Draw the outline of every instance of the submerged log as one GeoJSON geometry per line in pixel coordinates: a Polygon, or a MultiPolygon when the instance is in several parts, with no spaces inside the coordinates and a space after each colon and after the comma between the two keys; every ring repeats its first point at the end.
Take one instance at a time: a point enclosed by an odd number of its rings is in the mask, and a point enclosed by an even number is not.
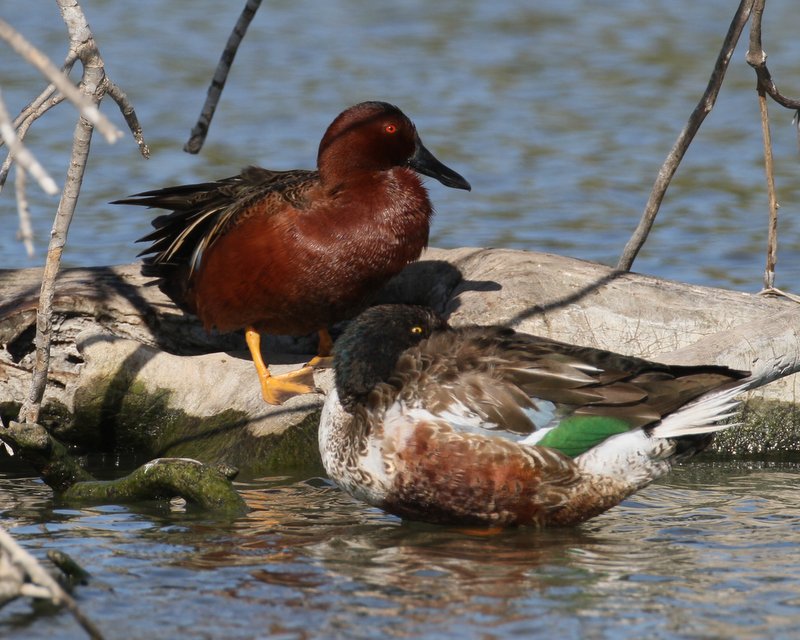
{"type": "MultiPolygon", "coordinates": [[[[333,382],[330,370],[314,373],[320,393],[297,397],[279,408],[264,404],[242,334],[208,335],[196,319],[179,311],[156,287],[147,286],[136,265],[65,270],[60,276],[55,303],[57,335],[41,420],[57,438],[78,449],[137,453],[143,459],[166,456],[196,458],[208,463],[230,463],[248,477],[294,466],[318,466],[316,427],[324,395],[333,382]]],[[[519,251],[465,248],[450,250],[431,249],[390,283],[374,300],[428,304],[447,314],[452,325],[500,323],[552,338],[672,362],[714,362],[744,369],[765,365],[793,372],[800,362],[800,307],[789,300],[679,283],[636,274],[618,272],[598,264],[546,254],[519,251]]],[[[0,415],[12,421],[29,384],[40,269],[0,271],[0,415]]],[[[794,374],[752,394],[744,409],[755,425],[748,436],[721,447],[758,452],[800,451],[795,406],[798,379],[794,374]]],[[[314,338],[269,337],[262,346],[276,372],[297,368],[315,353],[314,338]]]]}
{"type": "Polygon", "coordinates": [[[0,438],[36,470],[62,503],[127,503],[148,500],[169,500],[175,497],[184,499],[186,503],[203,509],[232,514],[239,514],[248,511],[245,502],[233,487],[230,476],[236,476],[236,470],[213,467],[189,458],[160,458],[147,462],[126,476],[112,480],[97,480],[81,467],[76,459],[39,424],[11,422],[8,428],[0,432],[0,438]]]}

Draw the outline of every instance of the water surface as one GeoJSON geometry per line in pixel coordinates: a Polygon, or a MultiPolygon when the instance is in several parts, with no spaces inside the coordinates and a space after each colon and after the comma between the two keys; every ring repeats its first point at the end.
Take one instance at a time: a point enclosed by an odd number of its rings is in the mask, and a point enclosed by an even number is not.
{"type": "MultiPolygon", "coordinates": [[[[471,194],[429,184],[438,213],[431,234],[435,246],[496,246],[543,250],[614,264],[640,215],[659,166],[701,94],[736,3],[717,0],[702,2],[457,1],[277,0],[263,4],[239,53],[204,150],[196,157],[180,151],[202,105],[211,74],[242,3],[83,0],[110,75],[132,98],[154,155],[144,162],[129,138],[111,147],[97,137],[65,256],[67,266],[131,262],[137,251],[133,241],[148,232],[150,213],[107,205],[108,201],[148,188],[228,176],[250,162],[278,169],[312,166],[323,129],[340,110],[363,99],[395,102],[414,119],[427,146],[473,183],[471,194]]],[[[800,623],[799,467],[793,463],[692,463],[611,512],[575,530],[535,532],[523,529],[484,539],[453,530],[405,523],[352,501],[313,472],[241,484],[253,512],[232,522],[153,505],[69,508],[53,503],[51,492],[26,471],[0,459],[0,522],[40,559],[53,547],[74,555],[94,576],[77,594],[80,605],[109,638],[628,638],[788,638],[800,623]]],[[[760,288],[766,232],[766,202],[754,78],[739,47],[718,103],[685,159],[662,207],[658,224],[634,268],[663,277],[753,291],[760,288]]],[[[797,146],[789,114],[772,109],[781,215],[778,285],[792,290],[800,277],[797,146]]],[[[796,62],[800,57],[796,2],[770,0],[763,31],[773,73],[788,94],[797,86],[796,62]]],[[[30,261],[12,234],[17,222],[11,184],[0,195],[0,268],[40,265],[55,203],[30,187],[39,254],[30,261]]],[[[58,61],[64,54],[63,28],[55,4],[0,0],[0,15],[58,61]]],[[[0,636],[19,639],[84,638],[67,614],[42,611],[21,600],[0,612],[0,636]]],[[[29,146],[60,182],[65,169],[75,115],[63,107],[33,127],[29,146]]],[[[22,63],[6,63],[0,71],[0,86],[11,111],[17,111],[41,89],[42,81],[22,63]]],[[[124,126],[113,105],[104,102],[103,111],[124,126]]]]}
{"type": "MultiPolygon", "coordinates": [[[[90,584],[78,590],[79,604],[110,639],[167,638],[517,638],[791,638],[800,620],[800,508],[795,493],[800,474],[798,464],[694,462],[602,516],[576,529],[538,532],[523,528],[488,537],[470,535],[456,529],[407,523],[355,502],[319,477],[274,477],[240,485],[253,512],[232,522],[163,509],[130,509],[112,505],[78,509],[53,506],[48,492],[33,478],[7,476],[0,481],[4,512],[2,523],[37,556],[54,547],[73,555],[94,575],[90,584]]],[[[65,614],[33,616],[28,605],[17,601],[0,615],[0,636],[20,639],[79,638],[83,635],[65,614]]]]}
{"type": "MultiPolygon", "coordinates": [[[[496,246],[543,250],[614,264],[639,219],[657,171],[702,92],[737,3],[723,0],[602,4],[569,0],[479,2],[475,0],[376,2],[369,0],[276,0],[261,7],[240,50],[205,147],[198,157],[181,152],[201,107],[218,56],[238,13],[240,3],[87,0],[83,4],[112,79],[126,90],[136,108],[153,152],[152,160],[142,161],[130,137],[112,146],[97,138],[65,259],[69,266],[132,262],[137,250],[133,241],[148,231],[150,213],[107,205],[109,200],[150,188],[229,176],[250,162],[278,169],[313,166],[324,127],[346,106],[369,98],[398,103],[415,121],[428,147],[472,182],[472,194],[429,185],[438,213],[431,235],[436,246],[496,246]]],[[[719,100],[691,148],[664,203],[656,229],[636,264],[637,271],[693,282],[758,291],[764,267],[767,205],[754,77],[739,46],[719,100]]],[[[800,274],[798,151],[790,113],[772,108],[777,180],[781,209],[778,285],[792,289],[800,274]]],[[[773,74],[788,94],[797,85],[796,5],[788,0],[772,0],[765,14],[764,37],[773,74]]],[[[0,238],[0,268],[41,263],[55,202],[30,189],[40,253],[30,261],[11,233],[17,222],[11,186],[0,197],[0,216],[7,231],[0,238]]],[[[32,13],[26,3],[6,0],[0,4],[3,17],[58,61],[64,53],[63,28],[54,2],[32,13]]],[[[30,146],[59,180],[63,174],[75,116],[64,106],[33,127],[30,146]]],[[[3,65],[0,84],[12,113],[40,91],[42,82],[25,64],[3,65]]],[[[121,126],[125,125],[110,101],[102,109],[121,126]]]]}

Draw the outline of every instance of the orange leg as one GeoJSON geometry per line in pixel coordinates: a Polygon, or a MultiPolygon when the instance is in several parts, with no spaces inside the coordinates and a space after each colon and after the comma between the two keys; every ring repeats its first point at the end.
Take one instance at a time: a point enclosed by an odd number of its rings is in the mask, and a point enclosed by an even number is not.
{"type": "Polygon", "coordinates": [[[333,341],[327,329],[324,328],[319,330],[319,335],[318,354],[307,363],[308,366],[319,368],[326,368],[332,366],[332,360],[331,353],[333,345],[333,341]]]}
{"type": "Polygon", "coordinates": [[[246,341],[258,374],[264,400],[271,404],[281,404],[293,396],[312,392],[315,390],[312,369],[308,366],[279,376],[272,376],[262,357],[260,347],[260,334],[252,327],[247,327],[245,333],[246,341]]]}

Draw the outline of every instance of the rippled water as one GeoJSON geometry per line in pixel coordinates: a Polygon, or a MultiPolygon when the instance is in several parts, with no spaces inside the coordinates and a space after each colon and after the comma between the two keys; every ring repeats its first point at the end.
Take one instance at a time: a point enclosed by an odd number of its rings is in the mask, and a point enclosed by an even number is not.
{"type": "MultiPolygon", "coordinates": [[[[598,638],[773,638],[793,636],[800,617],[800,510],[796,496],[800,466],[787,463],[773,465],[695,462],[581,528],[538,532],[522,529],[483,538],[456,529],[405,523],[354,501],[320,478],[272,478],[240,486],[253,512],[231,523],[167,510],[133,510],[116,506],[76,509],[53,507],[48,492],[33,478],[6,478],[0,482],[4,511],[2,524],[38,556],[53,548],[75,555],[93,575],[91,583],[78,591],[80,605],[109,638],[378,638],[500,638],[523,637],[598,638]]],[[[27,604],[16,602],[0,615],[0,636],[14,638],[83,637],[66,615],[32,616],[27,604]]]]}
{"type": "MultiPolygon", "coordinates": [[[[65,258],[69,266],[132,262],[135,239],[149,230],[149,213],[109,206],[107,201],[147,188],[228,176],[250,162],[278,169],[312,166],[319,138],[332,117],[346,106],[366,98],[397,102],[416,122],[427,147],[473,182],[472,194],[429,185],[438,211],[431,237],[435,246],[498,246],[546,250],[613,264],[640,216],[655,174],[702,91],[736,3],[717,0],[702,2],[457,1],[277,0],[264,3],[241,48],[204,151],[196,158],[180,151],[202,104],[211,73],[242,3],[83,0],[111,77],[127,91],[137,109],[154,156],[145,163],[129,138],[111,147],[97,137],[65,258]]],[[[77,592],[81,606],[110,638],[362,638],[389,637],[472,638],[753,638],[790,636],[800,621],[800,550],[797,464],[694,463],[578,530],[534,532],[523,529],[484,539],[450,529],[407,524],[354,502],[317,477],[273,478],[241,486],[254,511],[233,523],[152,506],[73,509],[54,505],[47,487],[0,459],[0,520],[37,557],[53,547],[74,555],[95,577],[77,592]]],[[[766,204],[754,78],[739,47],[718,103],[686,157],[662,208],[658,224],[634,268],[663,277],[751,290],[760,288],[766,230],[766,204]]],[[[798,152],[790,114],[772,109],[781,215],[778,285],[792,290],[800,277],[798,152]]],[[[763,31],[773,73],[788,94],[797,86],[797,3],[770,0],[763,31]]],[[[11,231],[17,225],[12,185],[0,193],[0,268],[40,265],[55,202],[30,189],[40,253],[29,261],[11,231]]],[[[0,15],[60,61],[65,39],[55,4],[0,0],[0,15]]],[[[84,637],[67,616],[18,602],[0,611],[0,636],[23,639],[84,637]]],[[[29,145],[59,181],[64,172],[75,116],[63,107],[33,128],[29,145]]],[[[38,93],[43,82],[24,64],[6,63],[0,71],[0,87],[12,112],[38,93]]],[[[110,102],[102,109],[123,125],[110,102]]]]}
{"type": "MultiPolygon", "coordinates": [[[[203,103],[210,76],[242,3],[87,0],[83,3],[111,77],[131,95],[154,153],[150,161],[141,160],[130,138],[110,147],[98,137],[66,254],[68,265],[124,263],[135,259],[134,239],[149,231],[149,213],[107,205],[109,200],[154,187],[228,176],[249,162],[279,169],[312,166],[323,129],[342,108],[367,98],[396,102],[415,120],[426,144],[473,183],[472,194],[430,184],[438,212],[431,239],[438,246],[497,246],[546,250],[614,264],[639,218],[660,165],[704,89],[736,3],[729,0],[593,3],[571,0],[444,1],[276,0],[262,6],[239,52],[204,151],[196,158],[180,151],[203,103]]],[[[635,266],[638,271],[687,281],[758,290],[763,273],[767,207],[754,76],[738,48],[720,98],[688,154],[662,208],[657,227],[635,266]]],[[[778,285],[792,289],[800,276],[798,149],[790,113],[771,108],[781,215],[778,285]]],[[[798,87],[796,65],[800,53],[795,2],[772,0],[765,14],[764,38],[774,76],[787,93],[798,87]]],[[[3,16],[59,61],[64,53],[63,28],[54,2],[32,13],[24,2],[4,0],[0,5],[3,16]]],[[[40,256],[29,262],[10,231],[16,223],[12,188],[0,197],[0,216],[7,231],[0,236],[0,268],[40,263],[55,203],[31,189],[40,256]]],[[[33,128],[30,146],[56,177],[63,176],[74,116],[63,107],[33,128]]],[[[28,66],[14,64],[0,70],[3,95],[14,112],[40,90],[41,82],[28,66]]],[[[103,110],[124,126],[110,102],[103,110]]]]}

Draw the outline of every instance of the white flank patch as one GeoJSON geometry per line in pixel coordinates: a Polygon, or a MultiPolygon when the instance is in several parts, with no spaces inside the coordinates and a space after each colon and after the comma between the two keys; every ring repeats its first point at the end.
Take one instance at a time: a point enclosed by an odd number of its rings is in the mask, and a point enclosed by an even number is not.
{"type": "Polygon", "coordinates": [[[615,435],[574,459],[583,472],[598,476],[619,478],[637,489],[646,485],[667,472],[671,466],[668,458],[674,453],[675,447],[673,441],[648,436],[642,428],[615,435]]]}

